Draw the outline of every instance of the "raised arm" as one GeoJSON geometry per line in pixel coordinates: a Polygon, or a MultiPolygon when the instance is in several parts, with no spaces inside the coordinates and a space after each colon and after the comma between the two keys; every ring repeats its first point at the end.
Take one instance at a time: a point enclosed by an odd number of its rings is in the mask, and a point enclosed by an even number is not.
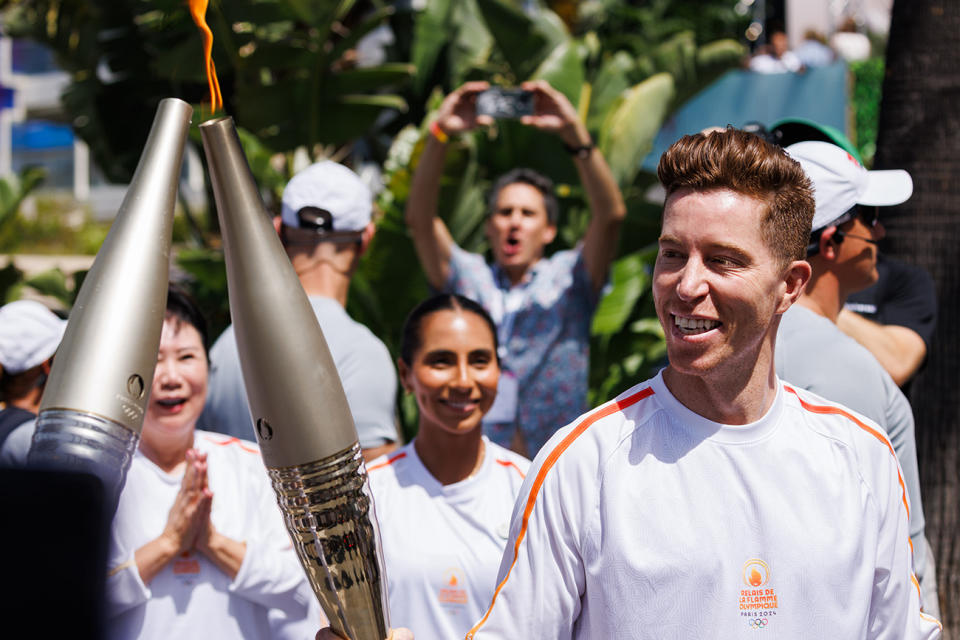
{"type": "Polygon", "coordinates": [[[605,283],[609,266],[616,254],[621,224],[626,215],[626,208],[621,194],[609,166],[600,152],[595,148],[585,125],[574,108],[563,94],[553,88],[544,80],[523,83],[522,87],[534,93],[535,114],[521,118],[522,123],[557,134],[570,150],[582,184],[585,190],[591,213],[591,219],[583,241],[583,258],[594,288],[597,292],[605,283]]]}
{"type": "Polygon", "coordinates": [[[447,96],[440,108],[414,174],[405,210],[405,221],[412,235],[415,248],[428,281],[435,288],[440,289],[447,281],[452,249],[454,242],[445,224],[438,215],[438,199],[448,136],[471,130],[479,124],[490,124],[490,117],[477,116],[475,106],[476,95],[490,86],[485,82],[468,82],[447,96]]]}

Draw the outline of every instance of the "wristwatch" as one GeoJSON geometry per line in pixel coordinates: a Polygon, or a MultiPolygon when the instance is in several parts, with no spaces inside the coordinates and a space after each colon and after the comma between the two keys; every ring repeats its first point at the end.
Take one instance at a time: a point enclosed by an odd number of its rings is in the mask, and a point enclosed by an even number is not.
{"type": "Polygon", "coordinates": [[[592,142],[585,145],[579,146],[574,146],[564,143],[564,147],[570,154],[582,159],[587,159],[595,147],[595,146],[592,142]]]}

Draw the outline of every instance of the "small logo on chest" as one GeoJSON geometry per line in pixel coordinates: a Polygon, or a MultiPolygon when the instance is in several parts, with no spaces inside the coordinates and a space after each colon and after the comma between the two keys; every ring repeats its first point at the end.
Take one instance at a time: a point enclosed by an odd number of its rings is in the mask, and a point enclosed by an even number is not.
{"type": "Polygon", "coordinates": [[[444,570],[443,581],[443,587],[439,588],[438,599],[442,604],[452,604],[465,605],[468,601],[468,597],[465,580],[461,570],[454,568],[444,570]]]}

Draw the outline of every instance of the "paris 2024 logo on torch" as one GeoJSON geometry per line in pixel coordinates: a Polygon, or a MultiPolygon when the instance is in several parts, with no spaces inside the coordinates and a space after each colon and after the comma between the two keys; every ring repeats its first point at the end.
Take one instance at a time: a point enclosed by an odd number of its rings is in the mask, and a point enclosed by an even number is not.
{"type": "Polygon", "coordinates": [[[749,629],[761,630],[768,627],[772,618],[776,616],[778,606],[776,592],[772,585],[770,568],[762,559],[752,558],[744,563],[741,574],[740,600],[739,605],[740,615],[746,619],[749,629]]]}

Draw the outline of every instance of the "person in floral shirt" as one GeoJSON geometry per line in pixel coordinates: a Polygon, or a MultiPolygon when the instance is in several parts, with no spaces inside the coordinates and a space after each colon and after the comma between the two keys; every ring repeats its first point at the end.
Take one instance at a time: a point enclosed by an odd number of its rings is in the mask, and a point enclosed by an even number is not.
{"type": "Polygon", "coordinates": [[[405,216],[422,266],[432,287],[476,300],[489,312],[497,324],[503,370],[496,403],[484,422],[485,433],[495,442],[532,457],[556,430],[585,412],[589,361],[589,334],[591,319],[619,241],[619,230],[627,210],[609,167],[594,145],[585,126],[566,97],[544,81],[526,82],[521,88],[533,94],[533,114],[522,116],[519,122],[560,136],[577,169],[591,209],[591,220],[583,238],[574,249],[544,257],[545,248],[556,237],[558,208],[551,180],[530,169],[515,169],[502,176],[491,189],[486,229],[494,263],[459,248],[437,213],[440,181],[449,137],[493,122],[492,116],[477,114],[476,97],[490,86],[485,82],[469,82],[454,91],[442,103],[414,176],[405,216]]]}

